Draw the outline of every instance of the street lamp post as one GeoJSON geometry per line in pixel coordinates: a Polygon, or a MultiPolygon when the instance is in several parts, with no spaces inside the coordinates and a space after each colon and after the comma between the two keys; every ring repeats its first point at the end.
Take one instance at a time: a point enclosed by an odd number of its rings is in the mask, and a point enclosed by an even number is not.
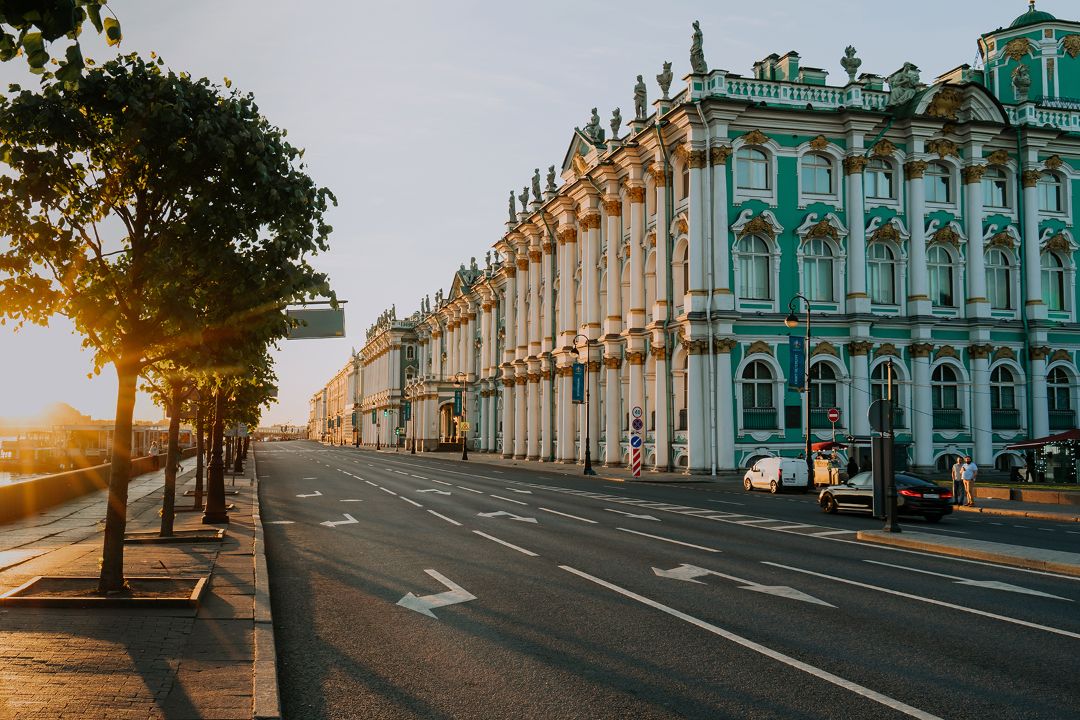
{"type": "Polygon", "coordinates": [[[411,453],[409,454],[416,454],[416,420],[413,414],[414,411],[412,405],[415,400],[415,397],[408,402],[410,402],[409,409],[410,413],[409,420],[412,438],[411,453]]]}
{"type": "Polygon", "coordinates": [[[811,308],[810,301],[803,295],[797,293],[789,302],[789,314],[785,320],[785,324],[790,330],[798,326],[799,321],[796,315],[796,301],[802,299],[806,309],[806,327],[804,351],[804,387],[806,395],[805,437],[805,445],[804,452],[808,475],[808,487],[816,486],[814,471],[814,466],[811,453],[811,406],[810,361],[811,319],[811,308]]]}
{"type": "Polygon", "coordinates": [[[464,373],[460,373],[455,376],[455,381],[461,383],[462,389],[462,395],[461,418],[460,423],[462,442],[462,454],[461,458],[464,462],[468,460],[467,445],[467,433],[468,429],[467,412],[467,382],[468,376],[464,373]]]}
{"type": "Polygon", "coordinates": [[[586,356],[585,365],[585,428],[584,469],[583,474],[587,476],[597,475],[592,467],[591,458],[591,426],[589,409],[590,399],[590,380],[589,376],[590,370],[591,341],[586,335],[578,334],[574,339],[575,346],[571,351],[575,356],[579,356],[579,352],[576,346],[578,338],[585,339],[586,356]]]}

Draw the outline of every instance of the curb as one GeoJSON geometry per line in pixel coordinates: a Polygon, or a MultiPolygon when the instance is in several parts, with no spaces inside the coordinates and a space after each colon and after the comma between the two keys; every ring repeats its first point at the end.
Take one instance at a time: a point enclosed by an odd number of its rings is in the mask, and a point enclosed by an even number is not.
{"type": "Polygon", "coordinates": [[[277,675],[277,665],[265,548],[265,541],[261,513],[261,506],[256,455],[253,449],[252,455],[255,501],[258,510],[253,513],[254,529],[254,555],[255,577],[254,612],[254,640],[255,658],[253,674],[253,704],[252,717],[256,720],[278,720],[281,716],[280,699],[277,675]]]}
{"type": "Polygon", "coordinates": [[[953,509],[958,512],[975,513],[1011,517],[1019,517],[1066,522],[1080,522],[1080,515],[1072,515],[1060,513],[1037,511],[1016,510],[978,506],[970,507],[958,506],[953,509]]]}
{"type": "Polygon", "coordinates": [[[986,561],[1016,567],[1080,577],[1080,554],[1052,551],[1041,551],[1037,549],[983,541],[940,542],[938,537],[921,533],[890,533],[879,530],[857,532],[857,540],[868,543],[923,551],[972,560],[986,561]],[[1042,554],[1042,558],[1020,552],[1024,550],[1042,554]]]}

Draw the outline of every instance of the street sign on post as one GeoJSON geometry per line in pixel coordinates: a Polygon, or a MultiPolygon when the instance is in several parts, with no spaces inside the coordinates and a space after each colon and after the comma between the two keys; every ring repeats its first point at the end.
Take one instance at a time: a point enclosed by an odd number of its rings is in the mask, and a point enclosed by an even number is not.
{"type": "Polygon", "coordinates": [[[455,390],[454,395],[453,414],[456,416],[461,416],[462,412],[462,390],[455,390]]]}
{"type": "Polygon", "coordinates": [[[631,413],[633,419],[631,423],[630,450],[630,464],[633,477],[638,478],[641,472],[643,439],[642,437],[643,425],[642,417],[643,413],[641,406],[633,406],[631,413]]]}
{"type": "Polygon", "coordinates": [[[585,365],[582,363],[574,363],[572,367],[572,402],[576,404],[580,404],[585,402],[585,365]]]}
{"type": "Polygon", "coordinates": [[[411,420],[411,401],[406,401],[404,404],[404,408],[403,412],[404,414],[403,418],[406,422],[411,420]]]}
{"type": "Polygon", "coordinates": [[[827,417],[830,422],[834,424],[840,420],[840,411],[836,408],[830,408],[827,412],[827,417]]]}
{"type": "Polygon", "coordinates": [[[805,341],[803,337],[791,336],[789,339],[789,359],[788,386],[801,390],[804,388],[805,376],[805,341]]]}

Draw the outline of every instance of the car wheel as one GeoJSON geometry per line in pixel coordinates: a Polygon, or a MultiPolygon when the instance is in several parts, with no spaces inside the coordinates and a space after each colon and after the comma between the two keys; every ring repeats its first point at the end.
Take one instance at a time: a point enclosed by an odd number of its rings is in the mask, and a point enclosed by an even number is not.
{"type": "Polygon", "coordinates": [[[744,490],[749,492],[753,490],[753,486],[751,481],[749,477],[744,477],[743,484],[744,490]]]}
{"type": "Polygon", "coordinates": [[[770,493],[775,494],[779,492],[779,487],[776,480],[771,480],[769,488],[770,493]]]}
{"type": "Polygon", "coordinates": [[[942,519],[942,514],[936,513],[928,513],[924,515],[925,521],[932,523],[936,523],[942,519]]]}
{"type": "Polygon", "coordinates": [[[838,506],[834,498],[831,494],[826,494],[821,501],[821,506],[824,512],[830,514],[834,514],[838,512],[838,506]]]}

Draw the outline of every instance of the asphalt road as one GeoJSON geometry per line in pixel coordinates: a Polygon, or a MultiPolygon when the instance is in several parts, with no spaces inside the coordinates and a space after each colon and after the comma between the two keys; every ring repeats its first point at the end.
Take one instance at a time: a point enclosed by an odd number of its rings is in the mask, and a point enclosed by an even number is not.
{"type": "MultiPolygon", "coordinates": [[[[256,451],[285,718],[973,718],[1079,718],[1080,579],[856,543],[855,531],[881,524],[863,516],[825,516],[808,495],[748,494],[730,484],[624,484],[411,456],[293,442],[259,445],[256,451]]],[[[921,531],[1075,551],[1078,537],[1061,523],[952,515],[936,525],[913,521],[921,531]]]]}

